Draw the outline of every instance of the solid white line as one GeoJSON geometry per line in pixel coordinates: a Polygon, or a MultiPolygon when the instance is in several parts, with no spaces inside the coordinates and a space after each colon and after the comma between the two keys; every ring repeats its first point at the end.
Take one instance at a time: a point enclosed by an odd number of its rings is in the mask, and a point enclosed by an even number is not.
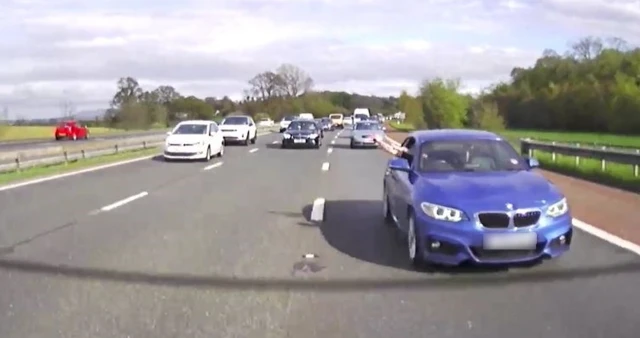
{"type": "Polygon", "coordinates": [[[335,144],[335,142],[337,141],[333,140],[332,139],[331,144],[335,144]]]}
{"type": "Polygon", "coordinates": [[[222,166],[223,162],[218,162],[216,163],[215,163],[204,168],[202,169],[206,171],[222,166]]]}
{"type": "Polygon", "coordinates": [[[323,198],[318,198],[314,200],[310,217],[310,220],[314,222],[322,222],[323,220],[324,215],[325,199],[323,198]]]}
{"type": "Polygon", "coordinates": [[[276,144],[280,142],[276,140],[277,141],[273,141],[272,144],[276,144]]]}
{"type": "Polygon", "coordinates": [[[328,171],[330,166],[330,163],[328,162],[324,162],[322,165],[321,169],[323,170],[321,171],[328,171]]]}
{"type": "Polygon", "coordinates": [[[148,195],[148,192],[141,192],[141,193],[131,196],[121,200],[114,203],[101,208],[100,210],[104,212],[113,210],[114,209],[124,205],[133,201],[139,199],[148,195]]]}
{"type": "Polygon", "coordinates": [[[637,255],[640,255],[640,245],[631,242],[614,235],[596,227],[574,218],[572,223],[575,227],[579,229],[614,245],[627,250],[637,255]]]}
{"type": "Polygon", "coordinates": [[[327,150],[327,153],[330,154],[333,152],[333,148],[329,147],[327,150]]]}
{"type": "Polygon", "coordinates": [[[258,151],[260,149],[258,148],[254,148],[250,150],[249,153],[253,153],[258,151]]]}
{"type": "Polygon", "coordinates": [[[9,190],[26,186],[45,182],[53,180],[60,179],[86,173],[105,169],[137,162],[150,159],[159,155],[149,155],[151,156],[146,156],[123,161],[111,163],[103,165],[80,170],[41,178],[36,179],[18,183],[6,185],[0,187],[0,191],[9,190]]]}

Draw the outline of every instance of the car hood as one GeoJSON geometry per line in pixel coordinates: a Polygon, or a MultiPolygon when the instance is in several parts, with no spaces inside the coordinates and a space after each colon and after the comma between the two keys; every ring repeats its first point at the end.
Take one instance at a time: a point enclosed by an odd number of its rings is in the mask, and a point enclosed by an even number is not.
{"type": "Polygon", "coordinates": [[[523,208],[542,207],[556,202],[562,199],[563,195],[552,183],[536,172],[523,170],[514,172],[472,173],[428,173],[422,174],[416,185],[417,200],[458,208],[466,212],[474,212],[490,210],[507,210],[507,204],[512,204],[514,209],[523,208]]]}
{"type": "Polygon", "coordinates": [[[171,135],[167,137],[166,141],[167,143],[178,144],[190,144],[200,142],[204,140],[206,135],[183,135],[177,134],[179,135],[171,135]]]}

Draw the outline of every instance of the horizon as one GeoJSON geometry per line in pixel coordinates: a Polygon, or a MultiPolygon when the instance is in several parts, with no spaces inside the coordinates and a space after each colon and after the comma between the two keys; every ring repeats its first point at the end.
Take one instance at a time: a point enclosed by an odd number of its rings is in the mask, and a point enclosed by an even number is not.
{"type": "Polygon", "coordinates": [[[170,85],[183,95],[240,98],[251,76],[286,62],[299,66],[316,81],[315,90],[355,92],[362,95],[397,96],[404,89],[414,94],[422,78],[460,78],[466,92],[476,93],[492,84],[507,80],[513,67],[531,67],[547,47],[563,53],[570,42],[586,36],[619,37],[636,46],[640,40],[640,9],[632,1],[512,0],[486,1],[400,0],[392,2],[376,0],[345,0],[338,2],[327,0],[222,0],[207,2],[189,0],[184,3],[156,2],[145,0],[111,0],[105,3],[87,3],[74,0],[25,1],[1,0],[6,9],[0,16],[0,60],[5,66],[0,72],[0,107],[7,106],[11,117],[45,118],[61,111],[61,101],[71,101],[78,112],[105,108],[115,91],[117,78],[130,76],[139,80],[141,87],[149,90],[160,85],[170,85]]]}

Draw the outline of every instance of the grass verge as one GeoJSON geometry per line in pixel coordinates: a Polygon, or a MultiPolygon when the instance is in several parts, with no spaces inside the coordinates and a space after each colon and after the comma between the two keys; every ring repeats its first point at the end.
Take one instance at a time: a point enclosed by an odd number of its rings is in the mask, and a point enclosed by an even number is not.
{"type": "MultiPolygon", "coordinates": [[[[605,171],[601,171],[601,164],[600,160],[581,158],[578,166],[574,157],[557,155],[554,162],[551,153],[536,150],[533,155],[540,162],[543,169],[585,179],[593,182],[615,187],[640,194],[640,177],[634,177],[633,166],[614,163],[607,163],[605,171]]],[[[616,135],[581,133],[567,133],[525,130],[509,130],[498,133],[506,139],[519,151],[520,147],[519,138],[530,138],[545,141],[555,141],[561,143],[571,143],[607,145],[613,147],[631,147],[640,148],[640,137],[616,135]]],[[[390,122],[389,125],[393,130],[401,132],[409,132],[415,129],[412,125],[404,123],[390,122]]]]}
{"type": "MultiPolygon", "coordinates": [[[[55,127],[53,126],[0,126],[0,142],[38,140],[53,139],[55,127]]],[[[133,132],[142,132],[147,130],[128,130],[100,127],[89,128],[89,137],[95,136],[114,135],[122,135],[133,132]]],[[[160,131],[162,128],[158,128],[160,131]]]]}
{"type": "Polygon", "coordinates": [[[76,160],[72,161],[67,164],[56,164],[43,166],[39,166],[26,169],[19,172],[15,171],[0,173],[0,185],[1,185],[50,176],[101,165],[147,156],[160,153],[160,148],[149,148],[151,149],[136,150],[128,151],[116,154],[102,156],[80,160],[76,160]]]}

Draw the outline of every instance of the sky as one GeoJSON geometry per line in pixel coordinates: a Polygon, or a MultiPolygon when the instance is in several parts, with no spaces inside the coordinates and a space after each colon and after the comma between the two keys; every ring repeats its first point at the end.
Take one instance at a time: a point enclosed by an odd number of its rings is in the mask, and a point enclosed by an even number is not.
{"type": "Polygon", "coordinates": [[[632,44],[640,44],[640,0],[180,0],[0,0],[0,112],[5,106],[11,118],[24,117],[31,118],[60,116],[65,105],[71,102],[77,111],[106,108],[115,91],[118,78],[128,76],[138,79],[143,88],[151,90],[159,85],[173,85],[182,95],[210,96],[239,98],[251,77],[260,72],[274,69],[281,63],[293,63],[310,74],[319,90],[339,90],[377,95],[397,95],[403,90],[415,92],[421,80],[437,77],[460,78],[466,91],[473,92],[508,78],[512,68],[531,66],[546,47],[565,52],[569,43],[587,35],[620,37],[632,44]]]}

